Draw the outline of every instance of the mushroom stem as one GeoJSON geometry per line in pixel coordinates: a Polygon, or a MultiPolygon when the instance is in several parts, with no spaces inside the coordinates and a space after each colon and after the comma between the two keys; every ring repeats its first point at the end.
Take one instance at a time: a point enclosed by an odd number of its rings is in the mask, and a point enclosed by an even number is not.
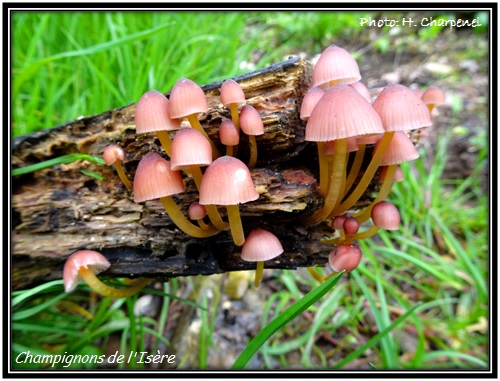
{"type": "Polygon", "coordinates": [[[217,148],[213,142],[209,137],[201,125],[198,119],[196,114],[192,114],[187,116],[187,118],[191,126],[203,134],[208,141],[210,142],[212,150],[212,155],[213,159],[220,157],[220,154],[217,148]]]}
{"type": "Polygon", "coordinates": [[[196,238],[205,238],[214,235],[219,231],[213,226],[209,225],[208,229],[205,230],[193,224],[184,216],[171,196],[160,197],[160,200],[163,205],[165,210],[168,214],[171,219],[176,225],[177,227],[187,234],[192,236],[196,238]]]}
{"type": "Polygon", "coordinates": [[[127,177],[121,164],[121,162],[120,160],[116,160],[114,164],[118,175],[125,186],[128,190],[132,190],[132,184],[128,178],[127,177]]]}
{"type": "MultiPolygon", "coordinates": [[[[204,205],[210,220],[215,227],[220,231],[225,230],[229,227],[228,223],[224,222],[221,217],[215,205],[204,205]]],[[[194,165],[190,165],[188,170],[186,172],[192,176],[198,190],[200,189],[202,179],[203,175],[199,166],[194,165]]]]}
{"type": "Polygon", "coordinates": [[[227,205],[227,210],[230,228],[234,243],[238,246],[242,246],[244,244],[245,240],[240,214],[238,205],[227,205]]]}
{"type": "Polygon", "coordinates": [[[254,285],[256,288],[259,287],[262,278],[264,266],[264,262],[262,261],[258,261],[256,264],[256,269],[254,281],[254,285]]]}
{"type": "Polygon", "coordinates": [[[251,168],[255,167],[257,159],[257,144],[256,139],[254,135],[249,135],[248,138],[249,138],[250,150],[250,159],[249,157],[248,167],[251,168]]]}
{"type": "Polygon", "coordinates": [[[397,165],[388,166],[386,175],[378,194],[371,204],[361,211],[355,214],[354,213],[354,217],[361,223],[369,219],[373,208],[377,203],[386,199],[392,188],[393,183],[394,175],[397,165]]]}
{"type": "Polygon", "coordinates": [[[335,140],[334,146],[333,165],[332,163],[331,175],[329,183],[328,191],[323,208],[318,211],[310,217],[305,220],[305,224],[315,224],[327,218],[335,207],[342,196],[343,190],[345,183],[345,172],[347,148],[347,138],[335,140]]]}
{"type": "Polygon", "coordinates": [[[168,133],[166,130],[158,130],[157,129],[156,134],[162,146],[169,157],[171,156],[171,146],[172,142],[168,133]]]}
{"type": "Polygon", "coordinates": [[[323,276],[313,267],[307,267],[307,269],[310,275],[319,282],[322,283],[323,281],[323,276]]]}
{"type": "Polygon", "coordinates": [[[122,298],[132,296],[138,292],[150,282],[152,281],[152,279],[146,278],[140,279],[131,286],[127,288],[123,289],[118,289],[107,285],[102,282],[98,278],[94,273],[89,267],[83,267],[79,269],[78,274],[95,292],[103,296],[111,297],[116,298],[122,298]]]}
{"type": "Polygon", "coordinates": [[[333,209],[331,216],[339,215],[350,209],[362,195],[370,183],[374,175],[382,160],[388,146],[394,135],[394,131],[385,132],[379,143],[379,144],[365,172],[356,187],[346,199],[333,209]]]}
{"type": "MultiPolygon", "coordinates": [[[[359,240],[369,238],[376,234],[379,230],[379,227],[375,226],[377,225],[372,225],[370,228],[365,231],[356,234],[352,237],[351,241],[354,240],[359,240]]],[[[352,243],[347,241],[344,243],[352,243]]]]}
{"type": "Polygon", "coordinates": [[[361,144],[359,145],[358,146],[358,150],[355,155],[353,163],[350,170],[349,174],[346,179],[345,192],[346,193],[349,191],[357,176],[363,162],[366,144],[361,144]]]}

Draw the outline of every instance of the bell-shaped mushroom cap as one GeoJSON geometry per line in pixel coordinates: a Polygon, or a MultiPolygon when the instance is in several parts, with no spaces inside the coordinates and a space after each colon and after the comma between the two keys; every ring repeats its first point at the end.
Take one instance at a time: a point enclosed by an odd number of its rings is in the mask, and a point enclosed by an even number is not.
{"type": "Polygon", "coordinates": [[[236,104],[245,103],[245,97],[244,93],[239,84],[235,81],[231,79],[226,79],[223,83],[220,89],[220,93],[221,101],[224,106],[228,106],[232,103],[236,104]]]}
{"type": "Polygon", "coordinates": [[[422,93],[421,98],[426,104],[432,104],[433,106],[437,106],[441,105],[445,103],[445,95],[443,91],[438,87],[434,85],[431,85],[422,93]]]}
{"type": "Polygon", "coordinates": [[[380,116],[382,120],[385,131],[407,131],[424,127],[431,126],[432,122],[431,115],[424,101],[416,95],[414,91],[407,87],[399,84],[395,84],[386,86],[373,102],[373,107],[380,116]]]}
{"type": "Polygon", "coordinates": [[[391,203],[387,201],[381,201],[373,206],[371,213],[371,217],[374,223],[378,228],[388,230],[395,230],[399,229],[400,221],[400,214],[397,208],[391,203]]]}
{"type": "Polygon", "coordinates": [[[356,82],[360,80],[361,76],[359,71],[359,67],[356,61],[348,51],[335,45],[331,45],[322,52],[313,70],[312,77],[312,85],[315,87],[328,88],[329,81],[336,81],[336,83],[348,84],[356,82]]]}
{"type": "Polygon", "coordinates": [[[171,94],[170,92],[169,107],[170,115],[175,118],[181,118],[189,115],[201,113],[208,111],[208,103],[204,92],[201,87],[191,80],[185,78],[181,78],[176,83],[172,89],[171,94]]]}
{"type": "MultiPolygon", "coordinates": [[[[383,156],[380,166],[385,166],[392,165],[414,160],[418,158],[419,154],[412,142],[404,132],[400,131],[396,131],[383,156]]],[[[376,143],[374,153],[378,147],[378,143],[376,143]]]]}
{"type": "Polygon", "coordinates": [[[306,125],[305,140],[310,141],[326,141],[339,139],[368,134],[379,134],[384,132],[381,119],[370,104],[355,90],[346,85],[338,84],[326,91],[313,110],[306,125]]]}
{"type": "Polygon", "coordinates": [[[210,143],[200,132],[192,128],[189,127],[185,128],[181,128],[174,137],[171,148],[171,170],[178,170],[191,165],[204,166],[209,165],[212,161],[212,151],[210,143]]]}
{"type": "Polygon", "coordinates": [[[180,172],[171,169],[171,163],[163,158],[157,152],[149,152],[140,161],[135,174],[133,186],[134,196],[134,200],[136,203],[168,196],[184,192],[184,184],[180,172]]]}
{"type": "Polygon", "coordinates": [[[227,146],[235,146],[239,144],[240,137],[239,136],[239,132],[237,128],[233,122],[229,119],[224,119],[221,123],[219,127],[219,136],[221,143],[227,146]]]}
{"type": "Polygon", "coordinates": [[[101,254],[98,252],[90,250],[79,250],[68,257],[64,266],[63,273],[63,280],[65,292],[70,292],[76,288],[81,279],[78,273],[81,268],[90,268],[96,275],[103,271],[107,270],[110,266],[110,262],[101,254]]]}
{"type": "Polygon", "coordinates": [[[249,105],[245,105],[241,108],[239,117],[240,119],[240,126],[242,131],[247,135],[260,135],[264,134],[264,127],[263,122],[257,110],[253,106],[249,105]]]}
{"type": "Polygon", "coordinates": [[[356,245],[352,244],[344,244],[337,247],[330,252],[329,259],[329,263],[332,269],[337,272],[344,271],[350,272],[357,268],[360,262],[362,257],[362,253],[360,248],[356,245]]]}
{"type": "Polygon", "coordinates": [[[199,202],[203,205],[235,205],[256,200],[259,196],[256,190],[248,168],[243,162],[236,158],[228,156],[222,156],[211,163],[207,168],[203,176],[199,192],[199,202]]]}
{"type": "Polygon", "coordinates": [[[307,91],[304,95],[301,105],[300,112],[300,119],[304,121],[308,120],[314,108],[325,92],[321,89],[317,87],[313,87],[307,91]]]}
{"type": "Polygon", "coordinates": [[[264,229],[256,228],[250,232],[245,241],[244,245],[242,246],[241,259],[250,262],[263,262],[274,258],[282,254],[284,250],[278,238],[272,233],[264,229]]]}
{"type": "Polygon", "coordinates": [[[356,90],[361,95],[369,102],[371,103],[371,97],[370,93],[368,89],[362,82],[358,81],[359,82],[356,82],[349,84],[349,86],[356,90]]]}
{"type": "Polygon", "coordinates": [[[118,160],[123,161],[125,157],[125,154],[123,148],[116,144],[109,144],[103,151],[103,158],[106,164],[106,165],[110,166],[118,160]]]}
{"type": "Polygon", "coordinates": [[[169,111],[169,102],[165,95],[155,90],[149,90],[142,96],[136,105],[135,118],[136,131],[138,134],[161,130],[172,131],[180,128],[180,120],[172,117],[169,111]]]}

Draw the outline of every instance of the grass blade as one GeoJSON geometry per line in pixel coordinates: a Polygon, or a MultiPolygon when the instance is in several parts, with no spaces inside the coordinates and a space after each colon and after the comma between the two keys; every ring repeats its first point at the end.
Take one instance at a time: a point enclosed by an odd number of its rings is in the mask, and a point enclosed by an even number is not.
{"type": "Polygon", "coordinates": [[[287,309],[265,327],[251,340],[232,366],[232,369],[239,369],[243,368],[258,350],[269,338],[273,334],[299,315],[328,292],[332,287],[336,285],[343,273],[340,273],[325,282],[311,291],[287,309]]]}
{"type": "Polygon", "coordinates": [[[103,159],[98,157],[86,154],[78,153],[74,153],[65,155],[38,163],[19,168],[12,170],[12,177],[17,176],[37,171],[51,167],[56,165],[67,164],[71,163],[78,160],[88,160],[88,161],[104,165],[105,163],[103,159]]]}

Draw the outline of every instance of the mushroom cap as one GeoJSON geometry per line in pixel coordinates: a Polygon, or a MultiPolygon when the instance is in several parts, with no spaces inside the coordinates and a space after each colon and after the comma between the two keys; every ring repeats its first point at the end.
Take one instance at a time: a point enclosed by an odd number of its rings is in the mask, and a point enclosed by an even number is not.
{"type": "Polygon", "coordinates": [[[257,110],[253,106],[249,105],[245,105],[241,108],[239,117],[240,125],[241,130],[247,135],[260,135],[264,134],[264,127],[263,122],[257,110]]]}
{"type": "Polygon", "coordinates": [[[368,89],[362,82],[358,81],[357,82],[351,83],[348,85],[357,91],[361,95],[369,102],[371,103],[371,97],[370,93],[368,89]]]}
{"type": "Polygon", "coordinates": [[[385,133],[380,116],[376,113],[372,106],[355,90],[348,85],[338,84],[326,91],[313,110],[306,125],[305,140],[310,141],[326,141],[339,139],[368,134],[376,134],[385,133]]]}
{"type": "Polygon", "coordinates": [[[208,111],[208,103],[204,92],[201,87],[191,80],[185,78],[181,78],[175,84],[170,93],[169,106],[170,115],[175,118],[181,118],[189,115],[201,113],[208,111]]]}
{"type": "Polygon", "coordinates": [[[398,210],[391,202],[387,201],[381,201],[373,206],[371,213],[371,217],[374,223],[378,228],[388,230],[398,230],[400,223],[400,214],[398,210]]]}
{"type": "Polygon", "coordinates": [[[328,83],[331,81],[337,81],[337,83],[348,84],[359,81],[361,77],[358,64],[351,54],[346,50],[335,45],[331,45],[322,52],[312,72],[312,85],[315,87],[328,88],[328,83]]]}
{"type": "Polygon", "coordinates": [[[256,190],[248,168],[243,162],[236,158],[229,156],[221,156],[215,160],[207,167],[202,179],[199,192],[199,202],[203,205],[235,205],[256,200],[259,196],[256,190]]]}
{"type": "Polygon", "coordinates": [[[245,95],[241,87],[235,80],[231,79],[227,79],[222,83],[220,90],[220,95],[221,101],[224,106],[229,106],[231,103],[236,104],[245,103],[246,99],[245,100],[245,95]]]}
{"type": "Polygon", "coordinates": [[[79,250],[69,256],[65,263],[63,271],[63,280],[65,292],[70,292],[76,288],[81,279],[78,273],[81,268],[90,268],[96,275],[103,271],[107,270],[111,264],[101,253],[91,250],[79,250]]]}
{"type": "Polygon", "coordinates": [[[219,136],[221,143],[227,146],[235,146],[239,144],[240,137],[239,136],[239,132],[237,128],[233,122],[229,119],[224,119],[221,123],[219,127],[219,136]]]}
{"type": "Polygon", "coordinates": [[[427,104],[431,104],[435,106],[437,106],[441,105],[445,103],[445,95],[443,91],[438,87],[434,85],[430,85],[421,95],[421,99],[427,104]]]}
{"type": "Polygon", "coordinates": [[[261,262],[269,260],[278,256],[283,253],[284,250],[278,238],[272,233],[264,229],[256,228],[249,233],[242,247],[241,259],[250,262],[261,262]]]}
{"type": "Polygon", "coordinates": [[[307,91],[304,95],[301,105],[300,112],[300,119],[304,121],[308,120],[314,108],[323,95],[324,95],[325,91],[317,87],[313,87],[307,91]]]}
{"type": "Polygon", "coordinates": [[[163,158],[156,152],[149,152],[140,161],[136,171],[133,184],[134,200],[136,203],[168,196],[175,194],[182,193],[185,189],[180,172],[172,170],[170,161],[163,158]]]}
{"type": "Polygon", "coordinates": [[[190,219],[195,220],[200,220],[204,218],[207,214],[206,208],[198,202],[196,201],[191,203],[188,209],[188,214],[190,219]]]}
{"type": "Polygon", "coordinates": [[[123,148],[116,144],[111,144],[104,148],[103,153],[103,158],[107,166],[110,166],[118,160],[123,161],[125,157],[125,154],[123,148]]]}
{"type": "Polygon", "coordinates": [[[399,84],[395,84],[386,86],[373,102],[373,107],[380,116],[382,120],[385,131],[406,131],[423,127],[431,126],[432,122],[431,115],[425,103],[414,91],[407,87],[399,84]]]}
{"type": "MultiPolygon", "coordinates": [[[[401,163],[414,160],[418,158],[419,154],[414,145],[407,135],[401,131],[396,131],[387,148],[381,161],[380,166],[387,166],[401,163]]],[[[373,153],[378,149],[379,143],[376,143],[373,153]]]]}
{"type": "Polygon", "coordinates": [[[332,269],[337,272],[344,271],[350,272],[357,268],[360,262],[362,257],[362,253],[360,248],[356,245],[352,244],[343,244],[338,246],[330,252],[329,257],[329,264],[332,269]]]}
{"type": "Polygon", "coordinates": [[[212,149],[210,143],[201,132],[195,129],[188,127],[178,130],[172,142],[171,149],[171,170],[179,170],[185,167],[192,165],[204,166],[209,165],[212,161],[212,149]]]}
{"type": "Polygon", "coordinates": [[[176,130],[180,128],[180,120],[173,118],[169,112],[169,101],[164,94],[155,90],[149,90],[142,96],[136,105],[135,118],[136,131],[138,134],[162,130],[170,131],[171,130],[176,130]]]}

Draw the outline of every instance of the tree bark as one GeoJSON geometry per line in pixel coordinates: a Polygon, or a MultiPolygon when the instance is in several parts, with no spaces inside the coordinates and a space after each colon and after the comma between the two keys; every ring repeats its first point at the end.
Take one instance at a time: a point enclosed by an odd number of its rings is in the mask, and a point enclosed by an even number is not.
{"type": "MultiPolygon", "coordinates": [[[[122,277],[144,276],[163,279],[180,276],[203,275],[255,268],[255,264],[239,259],[240,248],[235,246],[228,231],[203,239],[195,239],[183,233],[171,221],[158,200],[134,204],[133,194],[122,185],[113,167],[82,161],[66,164],[12,178],[12,280],[14,289],[20,289],[61,277],[63,265],[67,257],[76,250],[85,248],[101,251],[113,264],[103,275],[122,277]],[[104,180],[98,180],[85,174],[81,171],[91,171],[102,176],[104,180]]],[[[285,250],[283,255],[266,263],[266,267],[282,269],[324,264],[332,247],[319,243],[322,236],[333,233],[325,223],[306,228],[300,220],[322,207],[323,199],[317,188],[317,164],[316,147],[303,141],[305,124],[298,118],[302,96],[310,87],[311,64],[301,59],[291,59],[236,78],[244,91],[248,103],[255,107],[263,119],[266,134],[256,138],[259,154],[257,165],[251,172],[259,196],[258,200],[239,206],[246,235],[255,227],[267,228],[278,236],[285,250]]],[[[17,168],[67,154],[79,152],[101,157],[105,145],[116,143],[121,145],[127,154],[123,166],[131,180],[140,159],[146,152],[155,151],[165,155],[155,134],[136,135],[134,123],[135,104],[92,115],[55,128],[15,139],[12,144],[12,167],[17,168]]],[[[230,118],[229,110],[219,102],[220,81],[203,87],[208,99],[209,111],[198,119],[220,151],[225,151],[218,138],[218,127],[223,118],[230,118]]],[[[185,214],[191,202],[198,198],[193,180],[184,175],[186,192],[174,198],[185,214]]],[[[248,142],[243,135],[237,155],[245,162],[249,158],[248,142]]],[[[219,207],[221,214],[225,216],[225,207],[219,207]]]]}

